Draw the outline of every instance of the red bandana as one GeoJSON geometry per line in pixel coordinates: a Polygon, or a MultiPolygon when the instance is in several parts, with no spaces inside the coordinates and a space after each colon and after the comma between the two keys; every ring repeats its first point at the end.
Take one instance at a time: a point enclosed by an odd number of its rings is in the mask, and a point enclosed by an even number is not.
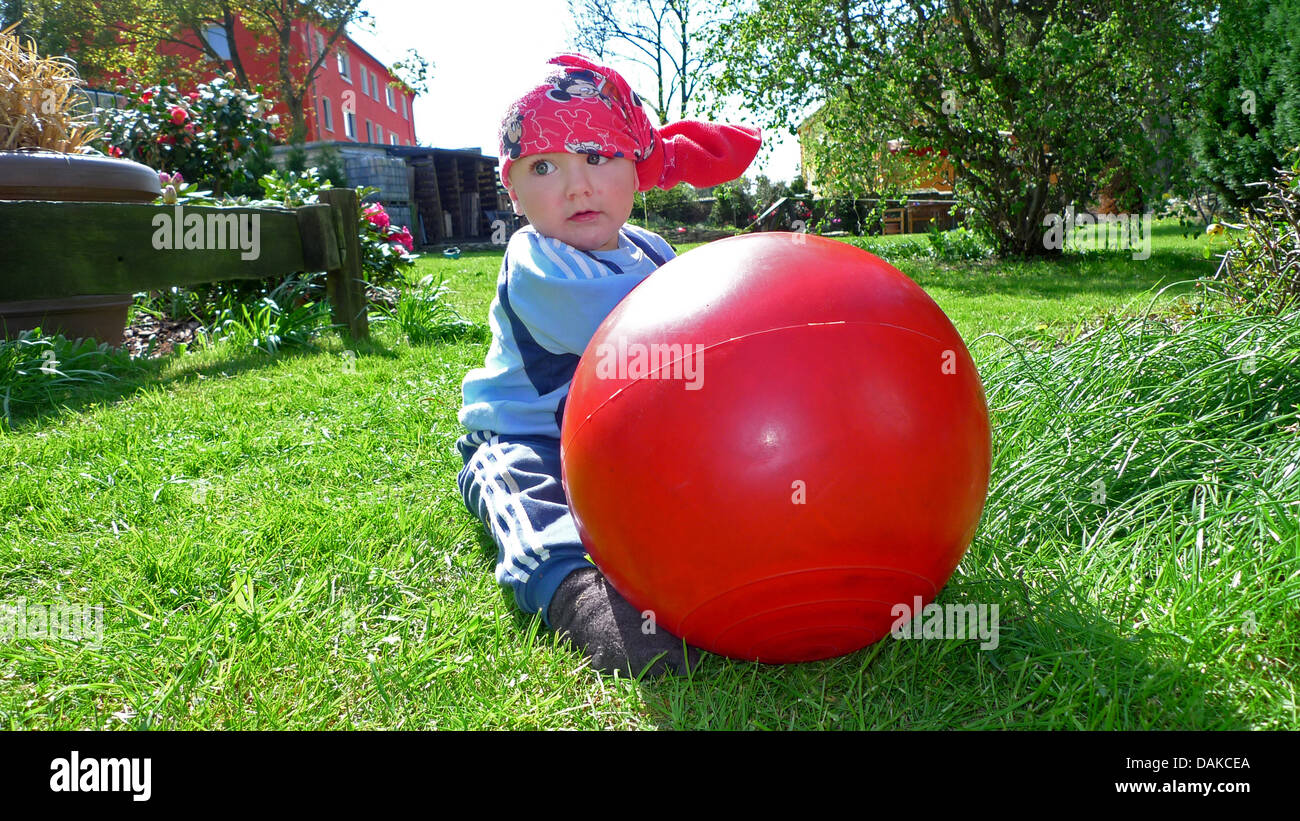
{"type": "Polygon", "coordinates": [[[761,144],[760,130],[748,127],[684,120],[655,129],[643,110],[641,101],[619,73],[578,54],[563,54],[550,59],[543,80],[511,105],[499,131],[500,176],[509,189],[509,170],[514,160],[533,154],[559,152],[629,158],[636,163],[640,192],[655,187],[668,189],[683,181],[702,188],[737,179],[754,159],[761,144]]]}

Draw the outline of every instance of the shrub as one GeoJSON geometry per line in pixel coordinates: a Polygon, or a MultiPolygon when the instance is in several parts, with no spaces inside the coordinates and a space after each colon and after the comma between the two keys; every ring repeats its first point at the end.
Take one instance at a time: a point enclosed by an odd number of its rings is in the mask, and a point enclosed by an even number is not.
{"type": "Polygon", "coordinates": [[[746,189],[747,181],[743,178],[716,186],[714,190],[714,203],[709,219],[712,224],[720,226],[746,227],[757,217],[755,202],[746,189]]]}
{"type": "Polygon", "coordinates": [[[908,259],[931,259],[943,262],[954,262],[987,258],[993,255],[994,249],[992,243],[980,235],[962,227],[947,231],[932,230],[926,234],[913,234],[897,240],[887,240],[875,237],[854,237],[846,240],[851,244],[887,260],[908,259]]]}
{"type": "Polygon", "coordinates": [[[1300,300],[1300,153],[1291,169],[1278,169],[1276,178],[1258,184],[1265,193],[1247,210],[1241,235],[1232,237],[1233,246],[1227,251],[1215,276],[1216,283],[1235,308],[1249,314],[1280,314],[1300,300]]]}
{"type": "MultiPolygon", "coordinates": [[[[363,205],[358,222],[363,279],[372,285],[385,285],[400,281],[404,270],[413,264],[418,257],[413,254],[413,240],[408,228],[392,225],[381,204],[363,205]]],[[[237,280],[216,282],[193,286],[186,297],[172,299],[172,303],[183,302],[196,318],[209,325],[223,318],[231,318],[222,311],[236,312],[233,305],[260,306],[279,287],[296,278],[279,276],[258,280],[237,280]]],[[[265,199],[252,201],[246,199],[217,201],[206,198],[191,185],[180,191],[176,201],[198,204],[238,204],[258,206],[277,205],[292,208],[317,202],[319,190],[333,186],[329,179],[322,179],[316,168],[299,173],[275,170],[258,179],[265,199]]],[[[300,284],[299,301],[324,301],[324,283],[319,277],[300,284]]],[[[362,201],[378,192],[373,188],[357,188],[357,194],[362,201]]]]}
{"type": "Polygon", "coordinates": [[[179,171],[186,179],[207,186],[219,196],[257,193],[257,177],[270,168],[269,156],[273,129],[278,123],[278,116],[267,114],[273,104],[259,92],[234,88],[223,78],[217,78],[184,95],[174,86],[154,86],[129,93],[130,106],[122,109],[97,109],[103,133],[94,145],[110,156],[126,157],[159,170],[179,171]]]}
{"type": "MultiPolygon", "coordinates": [[[[401,271],[415,262],[413,239],[407,226],[399,228],[392,224],[381,203],[376,202],[363,206],[361,220],[361,244],[363,276],[370,284],[385,285],[400,281],[402,277],[401,271]]],[[[367,187],[356,189],[362,199],[377,193],[378,189],[367,187]]]]}
{"type": "Polygon", "coordinates": [[[680,183],[671,189],[652,188],[636,195],[633,215],[641,217],[648,223],[647,227],[671,224],[688,224],[697,222],[699,218],[696,189],[686,183],[680,183]]]}

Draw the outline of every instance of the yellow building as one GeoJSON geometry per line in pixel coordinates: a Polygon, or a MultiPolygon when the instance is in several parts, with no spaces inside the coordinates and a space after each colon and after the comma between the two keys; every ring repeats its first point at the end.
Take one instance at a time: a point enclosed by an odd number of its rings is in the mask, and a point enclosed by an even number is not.
{"type": "Polygon", "coordinates": [[[820,120],[825,109],[823,105],[798,126],[801,172],[814,196],[867,196],[894,186],[908,194],[952,194],[955,177],[955,168],[948,158],[946,151],[936,152],[929,148],[909,146],[904,139],[891,140],[884,144],[876,146],[869,167],[874,169],[874,174],[848,173],[845,183],[831,188],[818,181],[816,164],[809,148],[820,136],[820,120]]]}

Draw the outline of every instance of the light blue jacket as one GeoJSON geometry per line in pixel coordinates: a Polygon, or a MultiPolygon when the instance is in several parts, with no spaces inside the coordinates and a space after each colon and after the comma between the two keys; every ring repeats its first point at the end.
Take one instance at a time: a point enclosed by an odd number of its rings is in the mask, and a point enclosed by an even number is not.
{"type": "Polygon", "coordinates": [[[621,230],[618,250],[585,252],[556,239],[539,235],[531,225],[516,231],[508,244],[498,278],[497,293],[488,315],[493,338],[483,367],[468,371],[462,383],[463,403],[457,418],[470,431],[559,437],[565,399],[579,360],[600,323],[627,293],[661,265],[676,256],[666,240],[654,233],[626,223],[621,230]]]}

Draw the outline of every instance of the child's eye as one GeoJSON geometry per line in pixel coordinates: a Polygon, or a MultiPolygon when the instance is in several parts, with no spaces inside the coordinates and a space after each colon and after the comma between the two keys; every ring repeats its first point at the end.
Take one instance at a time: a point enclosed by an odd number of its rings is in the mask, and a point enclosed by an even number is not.
{"type": "Polygon", "coordinates": [[[544,175],[550,173],[549,168],[553,167],[553,165],[550,161],[540,160],[532,164],[531,169],[535,174],[544,175]]]}
{"type": "Polygon", "coordinates": [[[589,154],[587,160],[588,164],[593,165],[601,165],[608,161],[608,158],[601,155],[589,154]]]}

